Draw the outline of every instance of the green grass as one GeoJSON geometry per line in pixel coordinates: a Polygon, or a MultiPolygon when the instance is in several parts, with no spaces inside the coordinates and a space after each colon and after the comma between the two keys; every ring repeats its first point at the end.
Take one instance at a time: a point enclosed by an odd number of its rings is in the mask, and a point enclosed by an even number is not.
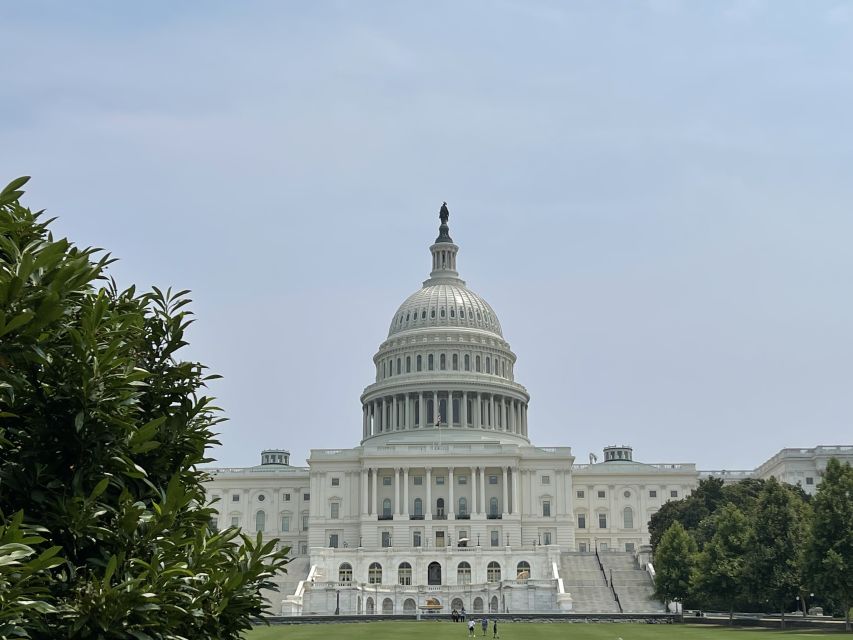
{"type": "MultiPolygon", "coordinates": [[[[713,626],[667,625],[608,623],[587,624],[583,623],[509,623],[503,624],[499,623],[500,640],[748,640],[773,640],[779,638],[793,639],[802,637],[830,635],[819,631],[805,630],[793,630],[784,632],[756,629],[731,629],[713,626]]],[[[419,622],[387,622],[284,625],[257,628],[245,636],[247,640],[335,640],[339,639],[400,640],[466,640],[468,629],[461,623],[423,621],[419,622]]],[[[477,639],[482,640],[482,630],[477,627],[477,639]]],[[[492,638],[491,627],[486,638],[492,638]]]]}

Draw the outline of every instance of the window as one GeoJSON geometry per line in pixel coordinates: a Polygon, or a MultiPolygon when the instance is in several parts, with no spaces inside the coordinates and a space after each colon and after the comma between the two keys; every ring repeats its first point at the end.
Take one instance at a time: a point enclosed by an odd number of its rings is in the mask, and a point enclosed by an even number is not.
{"type": "Polygon", "coordinates": [[[332,548],[338,548],[339,544],[339,535],[336,533],[332,534],[330,534],[329,539],[329,547],[332,548]]]}
{"type": "Polygon", "coordinates": [[[585,491],[583,490],[578,490],[576,493],[577,498],[582,499],[585,497],[585,491]]]}
{"type": "Polygon", "coordinates": [[[440,354],[439,364],[440,370],[446,370],[446,355],[442,353],[443,354],[440,354]]]}
{"type": "Polygon", "coordinates": [[[291,494],[289,493],[285,493],[284,496],[284,501],[288,501],[288,503],[291,499],[291,494]]]}
{"type": "Polygon", "coordinates": [[[416,359],[416,371],[420,372],[421,370],[422,372],[422,356],[417,354],[416,359]]]}
{"type": "Polygon", "coordinates": [[[436,313],[434,308],[430,310],[430,318],[433,319],[436,317],[436,313]]]}
{"type": "Polygon", "coordinates": [[[464,357],[464,367],[465,371],[470,371],[470,355],[466,354],[464,357]]]}
{"type": "Polygon", "coordinates": [[[491,485],[497,485],[498,483],[498,479],[497,475],[490,475],[488,478],[488,483],[491,485]]]}
{"type": "Polygon", "coordinates": [[[209,520],[209,528],[214,531],[218,531],[218,518],[212,516],[209,520]]]}
{"type": "Polygon", "coordinates": [[[309,515],[307,514],[303,514],[302,519],[302,529],[303,531],[307,531],[309,527],[309,515]]]}
{"type": "Polygon", "coordinates": [[[545,545],[551,545],[552,543],[552,539],[551,532],[549,531],[545,531],[542,535],[542,543],[545,545]]]}
{"type": "Polygon", "coordinates": [[[340,486],[340,478],[336,477],[332,477],[334,478],[331,478],[331,486],[336,487],[340,486]]]}
{"type": "Polygon", "coordinates": [[[550,510],[551,505],[549,500],[546,500],[542,502],[542,513],[543,517],[550,517],[551,513],[551,508],[550,510]]]}
{"type": "Polygon", "coordinates": [[[588,547],[587,543],[579,543],[578,548],[579,552],[584,553],[588,552],[588,547]]]}
{"type": "Polygon", "coordinates": [[[445,504],[443,498],[438,498],[436,502],[436,515],[442,517],[445,515],[445,504]]]}
{"type": "Polygon", "coordinates": [[[414,503],[414,516],[423,516],[423,502],[421,498],[415,498],[414,503]]]}
{"type": "Polygon", "coordinates": [[[404,562],[399,565],[398,572],[398,581],[400,585],[408,586],[412,584],[412,567],[408,562],[404,562]]]}
{"type": "Polygon", "coordinates": [[[291,517],[288,515],[283,515],[281,518],[281,531],[286,532],[290,532],[290,525],[291,517]]]}
{"type": "Polygon", "coordinates": [[[458,479],[458,484],[461,485],[466,485],[467,483],[467,476],[459,476],[458,479]]]}
{"type": "Polygon", "coordinates": [[[384,548],[391,548],[391,535],[390,531],[381,531],[381,546],[384,548]]]}
{"type": "Polygon", "coordinates": [[[634,552],[635,548],[635,544],[631,542],[627,542],[626,544],[625,542],[625,551],[628,552],[634,552]]]}
{"type": "Polygon", "coordinates": [[[391,501],[388,497],[383,500],[383,516],[387,517],[392,515],[391,510],[392,506],[391,505],[391,501]]]}
{"type": "Polygon", "coordinates": [[[310,493],[304,493],[303,496],[303,501],[309,501],[310,499],[310,493]]]}
{"type": "Polygon", "coordinates": [[[339,582],[346,583],[350,583],[352,580],[352,566],[348,563],[342,563],[339,568],[339,582]]]}
{"type": "Polygon", "coordinates": [[[330,519],[339,519],[340,503],[332,502],[330,505],[330,519]]]}
{"type": "Polygon", "coordinates": [[[440,310],[440,316],[441,318],[445,318],[446,312],[445,308],[443,306],[440,310]]]}
{"type": "Polygon", "coordinates": [[[258,497],[258,501],[261,502],[265,501],[265,497],[266,498],[264,494],[260,494],[258,497]]]}
{"type": "Polygon", "coordinates": [[[458,515],[467,515],[467,499],[464,497],[460,497],[458,500],[458,515]]]}
{"type": "Polygon", "coordinates": [[[302,555],[307,555],[308,551],[308,546],[306,541],[301,541],[299,544],[299,554],[302,555]]]}
{"type": "Polygon", "coordinates": [[[382,566],[378,563],[374,562],[369,566],[368,575],[368,584],[381,584],[382,580],[382,566]]]}
{"type": "Polygon", "coordinates": [[[471,565],[467,562],[460,562],[457,568],[457,584],[471,584],[471,565]]]}
{"type": "Polygon", "coordinates": [[[266,521],[265,513],[262,509],[256,513],[256,518],[255,527],[256,531],[261,532],[265,531],[266,521]]]}
{"type": "Polygon", "coordinates": [[[602,499],[606,497],[606,494],[604,490],[600,490],[597,492],[598,498],[602,499]]]}
{"type": "Polygon", "coordinates": [[[631,507],[625,507],[623,511],[623,527],[626,529],[631,529],[634,527],[633,518],[633,512],[631,507]]]}
{"type": "Polygon", "coordinates": [[[231,519],[231,524],[230,526],[235,528],[240,526],[239,521],[239,516],[232,516],[231,519]]]}
{"type": "Polygon", "coordinates": [[[499,531],[497,530],[492,530],[490,533],[490,546],[495,547],[499,546],[499,531]]]}
{"type": "Polygon", "coordinates": [[[421,531],[417,530],[413,532],[413,547],[421,547],[422,545],[422,535],[421,531]]]}
{"type": "Polygon", "coordinates": [[[423,476],[413,476],[413,485],[418,486],[422,486],[423,484],[423,476]]]}
{"type": "Polygon", "coordinates": [[[445,477],[443,476],[436,476],[435,481],[436,479],[436,485],[444,485],[445,483],[445,477]]]}
{"type": "Polygon", "coordinates": [[[672,498],[677,498],[678,496],[678,491],[676,490],[672,490],[671,489],[670,494],[672,498]]]}
{"type": "Polygon", "coordinates": [[[490,374],[491,372],[491,359],[490,357],[486,357],[485,364],[485,372],[490,374]]]}
{"type": "Polygon", "coordinates": [[[382,482],[383,486],[391,486],[392,484],[392,476],[383,476],[382,478],[382,482]]]}
{"type": "Polygon", "coordinates": [[[453,354],[452,357],[452,369],[455,371],[459,369],[459,367],[458,354],[453,354]]]}
{"type": "Polygon", "coordinates": [[[607,527],[607,517],[605,513],[599,513],[598,516],[599,524],[599,528],[604,529],[608,528],[607,527]]]}
{"type": "Polygon", "coordinates": [[[544,475],[542,476],[541,477],[541,484],[546,485],[550,485],[550,476],[548,475],[544,475]]]}
{"type": "Polygon", "coordinates": [[[657,496],[657,491],[655,490],[650,490],[649,493],[649,497],[652,498],[656,498],[657,496]]]}
{"type": "Polygon", "coordinates": [[[631,497],[631,492],[626,490],[623,494],[623,497],[627,499],[631,497]]]}
{"type": "Polygon", "coordinates": [[[814,478],[812,477],[806,477],[805,480],[806,481],[806,485],[813,485],[814,483],[814,478]]]}
{"type": "Polygon", "coordinates": [[[586,515],[582,513],[578,513],[577,516],[578,528],[581,529],[585,529],[586,527],[586,515]]]}
{"type": "Polygon", "coordinates": [[[428,365],[427,367],[429,371],[435,370],[434,369],[434,355],[429,353],[428,358],[428,365]]]}
{"type": "Polygon", "coordinates": [[[478,354],[475,358],[475,368],[476,372],[480,372],[481,370],[481,358],[478,354]]]}
{"type": "Polygon", "coordinates": [[[489,514],[495,516],[499,514],[498,507],[498,500],[496,497],[490,498],[489,514]]]}
{"type": "Polygon", "coordinates": [[[526,561],[520,561],[517,565],[517,580],[526,580],[530,578],[530,564],[526,561]]]}
{"type": "Polygon", "coordinates": [[[402,366],[401,359],[397,357],[396,364],[396,371],[397,375],[401,374],[402,372],[402,366]]]}
{"type": "Polygon", "coordinates": [[[453,307],[451,307],[449,311],[450,312],[450,316],[451,318],[455,318],[456,314],[455,313],[455,308],[453,307]]]}
{"type": "Polygon", "coordinates": [[[240,500],[240,496],[237,494],[233,494],[232,497],[232,502],[239,502],[240,500]]]}
{"type": "Polygon", "coordinates": [[[501,569],[500,565],[496,562],[493,561],[488,564],[487,569],[487,582],[500,582],[501,578],[501,569]]]}

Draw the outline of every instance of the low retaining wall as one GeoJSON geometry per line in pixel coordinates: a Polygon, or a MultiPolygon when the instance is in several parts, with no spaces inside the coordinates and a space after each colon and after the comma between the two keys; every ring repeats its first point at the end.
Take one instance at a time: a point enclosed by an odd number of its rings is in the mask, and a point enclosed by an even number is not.
{"type": "MultiPolygon", "coordinates": [[[[467,618],[478,620],[484,616],[506,622],[578,623],[604,622],[609,623],[672,623],[678,621],[679,616],[669,613],[638,614],[634,613],[603,613],[599,614],[589,613],[480,613],[471,615],[467,613],[467,618]]],[[[273,625],[334,623],[365,623],[385,621],[417,621],[417,615],[413,614],[369,614],[367,615],[310,615],[286,617],[280,616],[265,617],[263,620],[273,625]]],[[[438,614],[422,614],[420,622],[445,622],[453,625],[449,612],[438,614]]]]}
{"type": "MultiPolygon", "coordinates": [[[[827,631],[844,631],[844,619],[794,616],[785,616],[785,630],[804,629],[811,629],[827,631]]],[[[781,626],[781,616],[763,617],[739,617],[736,613],[730,625],[738,627],[758,627],[778,630],[781,626]]],[[[729,626],[728,615],[705,615],[701,617],[694,617],[686,614],[684,618],[684,624],[695,624],[719,626],[729,626]]]]}

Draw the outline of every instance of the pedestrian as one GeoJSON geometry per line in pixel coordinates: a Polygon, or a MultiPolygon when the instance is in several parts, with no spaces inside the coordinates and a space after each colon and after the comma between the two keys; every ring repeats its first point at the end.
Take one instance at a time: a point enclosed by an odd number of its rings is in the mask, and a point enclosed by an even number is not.
{"type": "Polygon", "coordinates": [[[451,617],[453,622],[457,622],[458,618],[458,614],[456,609],[454,608],[451,613],[451,617]]]}
{"type": "Polygon", "coordinates": [[[499,638],[497,623],[497,618],[493,619],[493,639],[495,639],[499,638]]]}
{"type": "Polygon", "coordinates": [[[483,637],[485,637],[488,629],[488,618],[484,616],[482,619],[481,624],[483,633],[483,637]]]}
{"type": "Polygon", "coordinates": [[[475,637],[475,623],[473,619],[470,619],[468,625],[468,637],[472,637],[471,638],[475,637]]]}
{"type": "Polygon", "coordinates": [[[463,622],[465,621],[466,613],[464,606],[464,604],[461,609],[461,621],[463,622]]]}

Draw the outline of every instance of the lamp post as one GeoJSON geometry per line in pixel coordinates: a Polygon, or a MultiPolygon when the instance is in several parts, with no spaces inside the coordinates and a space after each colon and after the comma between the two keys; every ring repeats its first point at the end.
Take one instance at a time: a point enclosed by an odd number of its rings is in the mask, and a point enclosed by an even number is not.
{"type": "Polygon", "coordinates": [[[340,614],[340,592],[339,588],[336,587],[336,605],[335,614],[336,616],[340,614]]]}

